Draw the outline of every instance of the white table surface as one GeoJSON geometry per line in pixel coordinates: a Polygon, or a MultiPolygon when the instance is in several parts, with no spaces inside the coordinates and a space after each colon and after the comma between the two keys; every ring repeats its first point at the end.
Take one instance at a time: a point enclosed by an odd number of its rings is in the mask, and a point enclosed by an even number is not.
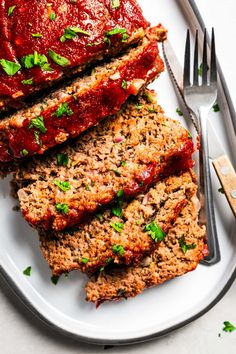
{"type": "MultiPolygon", "coordinates": [[[[108,348],[105,352],[103,347],[93,346],[80,343],[60,336],[42,323],[29,312],[13,293],[6,283],[0,277],[0,354],[27,354],[31,353],[38,354],[64,353],[68,354],[101,353],[121,353],[150,354],[154,353],[163,354],[171,353],[180,354],[209,354],[236,353],[236,331],[232,333],[226,333],[222,331],[223,321],[227,320],[236,324],[236,281],[223,299],[210,311],[202,317],[189,325],[163,338],[147,343],[131,346],[108,348]]],[[[218,1],[212,0],[196,0],[208,28],[214,26],[216,32],[217,48],[218,56],[227,82],[230,89],[233,101],[236,108],[236,72],[235,68],[236,38],[236,0],[230,0],[218,1]]]]}

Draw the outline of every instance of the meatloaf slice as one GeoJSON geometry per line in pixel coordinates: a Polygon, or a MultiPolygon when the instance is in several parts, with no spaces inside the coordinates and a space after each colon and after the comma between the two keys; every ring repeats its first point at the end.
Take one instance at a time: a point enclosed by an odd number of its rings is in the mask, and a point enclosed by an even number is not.
{"type": "Polygon", "coordinates": [[[75,141],[73,145],[64,147],[43,158],[36,159],[21,167],[15,174],[14,183],[19,190],[18,194],[22,213],[26,220],[34,227],[48,229],[61,230],[76,224],[90,213],[94,213],[100,206],[109,204],[116,196],[118,191],[122,190],[126,198],[136,195],[158,180],[176,172],[185,171],[193,166],[192,156],[193,150],[193,143],[187,131],[179,122],[165,117],[161,108],[155,100],[153,92],[145,91],[142,95],[129,101],[117,115],[105,120],[75,141]],[[61,211],[58,204],[66,205],[61,211]]]}
{"type": "Polygon", "coordinates": [[[122,193],[118,194],[117,200],[108,210],[95,216],[90,220],[73,229],[60,232],[44,232],[40,238],[42,252],[52,271],[53,275],[57,275],[74,270],[78,270],[93,272],[99,268],[102,269],[108,264],[126,264],[137,263],[146,255],[151,253],[158,245],[168,231],[172,226],[183,208],[196,191],[195,176],[190,172],[186,172],[179,176],[172,176],[158,183],[145,194],[138,196],[132,203],[123,202],[122,193]],[[148,230],[148,225],[157,226],[157,234],[151,234],[148,230]]]}
{"type": "Polygon", "coordinates": [[[182,275],[195,269],[203,257],[208,254],[206,244],[204,243],[205,229],[198,225],[198,209],[196,206],[196,194],[190,202],[184,207],[172,228],[156,250],[149,256],[143,259],[142,263],[136,266],[126,267],[115,267],[109,270],[101,272],[98,277],[94,277],[87,283],[86,288],[87,300],[98,304],[108,300],[108,301],[134,297],[147,288],[155,286],[175,277],[182,275]]]}
{"type": "Polygon", "coordinates": [[[0,2],[0,31],[1,35],[0,52],[0,110],[9,105],[14,105],[16,101],[72,73],[81,71],[89,63],[117,54],[144,36],[144,30],[150,25],[145,19],[139,6],[135,0],[119,0],[115,7],[112,0],[80,0],[76,1],[64,0],[55,0],[51,2],[44,0],[36,1],[21,0],[19,1],[6,0],[0,2]]]}
{"type": "MultiPolygon", "coordinates": [[[[88,128],[94,125],[107,116],[116,113],[131,94],[137,94],[142,87],[150,82],[160,74],[164,69],[163,62],[159,55],[158,49],[156,41],[157,33],[154,29],[144,39],[141,45],[132,49],[127,53],[119,58],[115,59],[110,64],[105,64],[93,70],[92,75],[74,81],[68,86],[55,92],[42,103],[41,101],[29,108],[22,110],[0,122],[0,160],[2,163],[26,157],[35,154],[42,154],[47,149],[63,142],[70,137],[75,137],[88,128]]],[[[3,163],[2,169],[6,168],[3,163]]]]}

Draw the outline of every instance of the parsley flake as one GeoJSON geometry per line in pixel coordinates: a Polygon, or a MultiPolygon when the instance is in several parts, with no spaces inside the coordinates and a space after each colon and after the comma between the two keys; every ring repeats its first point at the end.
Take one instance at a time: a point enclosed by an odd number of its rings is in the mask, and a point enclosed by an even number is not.
{"type": "Polygon", "coordinates": [[[144,227],[146,228],[144,228],[155,242],[162,241],[166,235],[165,233],[158,224],[154,221],[149,224],[144,227]]]}
{"type": "Polygon", "coordinates": [[[57,15],[53,12],[51,12],[49,16],[50,20],[53,21],[55,20],[56,16],[57,15]]]}
{"type": "Polygon", "coordinates": [[[219,104],[217,103],[212,106],[214,107],[212,107],[214,112],[219,112],[220,110],[219,104]]]}
{"type": "Polygon", "coordinates": [[[61,213],[66,215],[67,213],[68,215],[69,209],[69,208],[67,204],[60,203],[56,203],[55,207],[57,211],[61,213]]]}
{"type": "Polygon", "coordinates": [[[127,88],[127,82],[124,80],[122,80],[121,88],[122,87],[125,91],[127,88]]]}
{"type": "Polygon", "coordinates": [[[124,227],[124,223],[122,222],[111,222],[110,225],[113,229],[119,233],[121,233],[124,227]]]}
{"type": "Polygon", "coordinates": [[[119,8],[120,6],[120,0],[112,0],[112,8],[115,9],[119,8]]]}
{"type": "Polygon", "coordinates": [[[42,34],[38,33],[32,33],[31,36],[35,38],[41,38],[44,36],[42,34]]]}
{"type": "Polygon", "coordinates": [[[223,324],[224,324],[223,331],[228,332],[232,332],[236,330],[236,328],[233,324],[228,321],[224,321],[223,324]]]}
{"type": "Polygon", "coordinates": [[[12,5],[14,6],[10,6],[8,9],[8,16],[11,16],[16,7],[16,5],[12,5]]]}
{"type": "Polygon", "coordinates": [[[123,28],[113,28],[115,29],[105,32],[104,38],[104,42],[108,44],[109,46],[111,43],[110,37],[111,37],[115,35],[120,34],[121,36],[121,40],[122,42],[126,42],[129,37],[128,33],[127,35],[127,30],[123,28]]]}
{"type": "Polygon", "coordinates": [[[218,192],[224,194],[225,194],[224,188],[222,187],[218,189],[218,192]]]}
{"type": "Polygon", "coordinates": [[[65,192],[71,189],[70,183],[66,181],[61,181],[63,182],[56,180],[54,180],[53,183],[60,189],[65,192]]]}
{"type": "Polygon", "coordinates": [[[22,57],[21,61],[24,68],[29,69],[34,68],[32,67],[38,66],[44,71],[53,71],[48,62],[48,61],[47,57],[43,54],[41,54],[36,51],[35,50],[33,54],[29,54],[23,57],[22,57]]]}
{"type": "Polygon", "coordinates": [[[185,238],[183,235],[179,240],[179,245],[181,249],[184,254],[189,250],[195,249],[198,246],[195,244],[188,244],[185,242],[185,238]]]}
{"type": "Polygon", "coordinates": [[[111,212],[112,210],[112,214],[120,218],[121,218],[123,213],[121,207],[118,205],[114,206],[113,205],[111,212]]]}
{"type": "Polygon", "coordinates": [[[98,213],[95,215],[100,222],[104,221],[103,220],[103,214],[102,213],[98,213]]]}
{"type": "Polygon", "coordinates": [[[60,166],[67,166],[69,161],[68,155],[61,153],[59,153],[56,155],[57,163],[60,166]]]}
{"type": "Polygon", "coordinates": [[[29,152],[27,151],[29,150],[24,149],[20,151],[20,154],[23,156],[27,156],[29,152]]]}
{"type": "Polygon", "coordinates": [[[117,197],[119,198],[123,196],[124,195],[124,191],[122,190],[118,190],[116,194],[117,197]]]}
{"type": "Polygon", "coordinates": [[[49,57],[57,64],[63,67],[70,65],[70,61],[66,58],[62,56],[61,56],[55,52],[51,49],[49,49],[48,52],[49,57]]]}
{"type": "Polygon", "coordinates": [[[89,261],[89,259],[85,257],[84,257],[79,261],[82,263],[87,264],[89,261]]]}
{"type": "Polygon", "coordinates": [[[176,113],[180,116],[183,116],[183,114],[181,110],[177,107],[176,109],[176,113]]]}
{"type": "Polygon", "coordinates": [[[203,66],[203,64],[201,63],[198,69],[198,75],[201,76],[202,76],[203,66]]]}
{"type": "Polygon", "coordinates": [[[112,250],[114,254],[119,253],[122,257],[124,254],[124,249],[122,245],[113,245],[112,248],[112,250]]]}
{"type": "Polygon", "coordinates": [[[8,74],[6,75],[12,76],[16,74],[21,68],[21,65],[18,63],[14,62],[4,59],[0,59],[0,65],[1,65],[3,70],[8,74]]]}
{"type": "Polygon", "coordinates": [[[121,175],[121,174],[118,170],[112,169],[109,170],[113,172],[114,172],[116,176],[120,177],[121,175]]]}
{"type": "Polygon", "coordinates": [[[29,78],[31,79],[22,80],[21,83],[25,85],[29,85],[33,84],[33,78],[29,78]]]}
{"type": "Polygon", "coordinates": [[[62,117],[63,115],[70,116],[74,113],[73,112],[71,108],[70,110],[68,103],[62,103],[58,108],[52,115],[57,115],[55,116],[59,118],[62,117]]]}
{"type": "Polygon", "coordinates": [[[30,266],[26,268],[23,272],[23,274],[27,276],[31,276],[32,267],[30,266]]]}
{"type": "Polygon", "coordinates": [[[82,28],[74,27],[69,27],[65,29],[64,30],[64,34],[60,37],[60,41],[63,43],[67,40],[73,39],[75,37],[80,34],[83,35],[90,36],[90,33],[81,29],[82,28]]]}
{"type": "Polygon", "coordinates": [[[39,130],[40,132],[45,133],[47,132],[47,129],[44,124],[44,120],[43,116],[38,116],[38,117],[31,119],[30,123],[28,127],[29,127],[29,129],[35,128],[39,130]]]}
{"type": "Polygon", "coordinates": [[[59,276],[57,276],[53,275],[51,278],[51,281],[54,285],[58,285],[57,284],[59,280],[59,276]]]}

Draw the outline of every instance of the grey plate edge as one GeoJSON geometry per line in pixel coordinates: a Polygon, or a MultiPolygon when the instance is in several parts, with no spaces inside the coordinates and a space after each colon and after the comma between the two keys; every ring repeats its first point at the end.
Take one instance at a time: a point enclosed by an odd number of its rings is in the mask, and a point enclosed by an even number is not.
{"type": "MultiPolygon", "coordinates": [[[[176,325],[168,327],[164,330],[142,337],[131,339],[110,340],[89,338],[87,337],[72,333],[56,325],[38,311],[24,294],[11,277],[5,272],[4,268],[0,264],[0,274],[14,293],[27,309],[45,324],[58,333],[60,333],[65,336],[88,344],[101,345],[128,345],[146,342],[152,340],[165,336],[182,327],[183,327],[202,316],[212,308],[220,301],[230,288],[236,278],[236,267],[227,281],[225,285],[213,301],[196,314],[184,321],[180,322],[176,325]]],[[[235,132],[236,132],[236,114],[228,88],[220,65],[218,65],[218,69],[225,97],[227,101],[231,117],[235,132]]],[[[194,0],[187,0],[193,11],[202,29],[205,28],[204,22],[194,0]]]]}

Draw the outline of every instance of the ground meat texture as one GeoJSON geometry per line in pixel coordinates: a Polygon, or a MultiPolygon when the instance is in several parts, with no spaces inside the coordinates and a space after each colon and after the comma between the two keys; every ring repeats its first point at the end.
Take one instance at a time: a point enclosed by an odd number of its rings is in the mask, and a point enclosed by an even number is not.
{"type": "Polygon", "coordinates": [[[53,275],[57,276],[63,273],[78,270],[93,272],[97,270],[101,270],[105,267],[112,264],[129,264],[138,263],[144,256],[149,254],[160,245],[161,238],[153,239],[145,228],[149,224],[155,222],[161,229],[166,234],[173,225],[176,219],[183,208],[196,191],[195,177],[191,171],[178,176],[172,176],[158,183],[145,194],[139,196],[133,201],[129,203],[123,201],[121,197],[118,197],[115,203],[106,211],[95,216],[85,223],[67,231],[59,232],[45,232],[41,234],[40,241],[42,252],[52,271],[53,275]]]}
{"type": "Polygon", "coordinates": [[[0,159],[2,172],[6,168],[4,164],[16,160],[23,159],[35,154],[41,154],[51,147],[60,144],[71,137],[75,137],[88,128],[94,125],[107,116],[116,113],[131,94],[136,94],[146,85],[157,77],[164,69],[163,62],[159,55],[156,40],[159,34],[159,29],[152,29],[143,40],[142,44],[136,48],[129,50],[129,52],[107,64],[101,66],[92,71],[92,74],[80,79],[73,81],[70,85],[58,90],[45,100],[38,103],[29,108],[22,110],[0,122],[0,159]]]}
{"type": "Polygon", "coordinates": [[[87,300],[99,304],[105,301],[117,300],[136,296],[147,288],[160,284],[166,281],[194,270],[197,266],[202,258],[207,254],[207,247],[204,242],[205,232],[205,228],[198,226],[198,210],[196,206],[196,194],[190,202],[184,207],[177,219],[172,228],[156,250],[149,256],[144,259],[141,264],[136,266],[124,267],[114,267],[108,271],[104,270],[98,277],[92,277],[86,286],[87,300]]]}
{"type": "Polygon", "coordinates": [[[17,72],[8,74],[1,65],[0,70],[0,105],[2,109],[7,105],[14,105],[14,101],[18,100],[43,87],[47,86],[71,72],[80,71],[89,63],[114,55],[138,40],[144,35],[144,30],[150,25],[143,17],[141,9],[135,0],[119,0],[120,6],[116,8],[112,8],[112,0],[79,0],[75,1],[65,0],[55,0],[51,3],[45,0],[31,0],[30,5],[28,0],[7,0],[0,3],[0,28],[1,32],[0,59],[7,60],[13,63],[17,72]],[[25,63],[24,57],[36,54],[34,58],[28,58],[33,64],[25,63]],[[115,29],[124,30],[113,35],[108,33],[115,29]]]}
{"type": "Polygon", "coordinates": [[[122,190],[125,198],[134,196],[144,191],[147,187],[161,179],[176,172],[185,171],[193,166],[192,156],[193,150],[193,143],[187,131],[179,122],[166,117],[160,106],[158,106],[152,91],[147,90],[137,98],[129,101],[117,115],[105,120],[82,136],[69,146],[64,147],[39,159],[35,158],[17,171],[14,176],[15,187],[19,189],[18,194],[21,210],[26,220],[33,226],[39,228],[61,230],[76,224],[89,214],[97,211],[99,207],[107,205],[115,199],[118,191],[122,190]],[[57,210],[57,204],[67,205],[65,210],[57,210]],[[59,163],[57,158],[64,156],[64,163],[59,163]]]}

